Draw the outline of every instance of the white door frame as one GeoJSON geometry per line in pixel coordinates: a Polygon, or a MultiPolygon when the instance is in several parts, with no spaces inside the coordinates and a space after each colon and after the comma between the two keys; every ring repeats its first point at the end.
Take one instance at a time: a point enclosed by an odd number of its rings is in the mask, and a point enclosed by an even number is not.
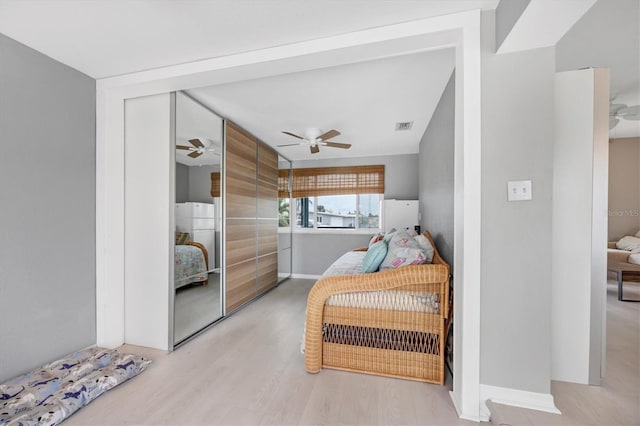
{"type": "Polygon", "coordinates": [[[481,134],[481,81],[480,10],[460,13],[408,22],[309,41],[97,80],[96,115],[96,273],[97,345],[115,347],[124,343],[124,234],[124,99],[288,73],[444,48],[456,48],[456,56],[454,258],[454,347],[454,366],[455,374],[452,397],[460,417],[479,422],[480,349],[480,316],[481,134]]]}

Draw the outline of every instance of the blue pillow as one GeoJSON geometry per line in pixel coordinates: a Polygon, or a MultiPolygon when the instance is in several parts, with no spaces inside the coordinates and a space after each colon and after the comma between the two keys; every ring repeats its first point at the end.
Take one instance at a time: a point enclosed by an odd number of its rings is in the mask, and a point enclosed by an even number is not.
{"type": "Polygon", "coordinates": [[[385,258],[387,254],[387,246],[386,241],[382,240],[375,243],[368,249],[366,254],[364,257],[362,265],[362,273],[369,273],[376,272],[381,264],[385,258]]]}

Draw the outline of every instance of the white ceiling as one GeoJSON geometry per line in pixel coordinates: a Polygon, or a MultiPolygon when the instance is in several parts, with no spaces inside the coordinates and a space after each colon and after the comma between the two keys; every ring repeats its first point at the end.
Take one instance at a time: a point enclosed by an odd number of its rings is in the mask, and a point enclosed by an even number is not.
{"type": "Polygon", "coordinates": [[[347,33],[360,30],[474,9],[495,9],[499,0],[428,0],[306,0],[130,0],[126,1],[106,0],[0,0],[0,32],[94,78],[101,78],[167,66],[347,33]]]}
{"type": "MultiPolygon", "coordinates": [[[[556,45],[556,67],[558,71],[574,70],[586,67],[604,67],[610,69],[610,93],[615,102],[630,105],[640,105],[640,0],[599,0],[573,27],[556,45]]],[[[610,137],[640,137],[640,121],[622,120],[610,133],[610,137]]]]}
{"type": "MultiPolygon", "coordinates": [[[[244,128],[272,146],[298,142],[295,138],[282,134],[284,130],[303,136],[305,128],[316,127],[326,131],[335,129],[343,133],[330,141],[352,143],[350,150],[324,147],[313,158],[355,157],[418,153],[418,145],[453,70],[455,60],[453,48],[434,51],[342,66],[326,68],[192,90],[188,93],[244,128]],[[408,131],[395,131],[395,123],[413,121],[412,129],[408,131]]],[[[280,153],[291,160],[309,159],[311,156],[308,145],[277,148],[280,153]]]]}
{"type": "MultiPolygon", "coordinates": [[[[210,0],[83,0],[0,0],[0,32],[95,78],[101,78],[287,44],[472,9],[496,9],[499,0],[210,0]]],[[[312,158],[415,153],[421,136],[441,95],[452,68],[452,57],[445,50],[365,63],[334,67],[195,90],[190,92],[211,107],[273,145],[296,141],[279,133],[284,129],[299,134],[307,127],[336,128],[344,134],[332,140],[354,144],[350,150],[324,148],[312,158]],[[405,134],[392,130],[396,121],[414,121],[414,128],[405,134]]],[[[620,103],[639,104],[639,0],[599,0],[558,44],[557,65],[559,70],[593,66],[611,66],[612,92],[620,103]]],[[[618,136],[640,134],[640,122],[624,122],[616,128],[618,136]]],[[[307,147],[280,148],[289,159],[311,158],[307,147]]]]}
{"type": "Polygon", "coordinates": [[[175,141],[177,146],[182,146],[195,147],[188,141],[194,139],[199,139],[204,146],[206,151],[196,158],[189,157],[191,150],[176,149],[176,162],[189,166],[217,165],[221,163],[222,144],[223,132],[223,119],[212,113],[206,108],[197,102],[181,92],[176,93],[176,117],[175,130],[176,134],[175,141]]]}

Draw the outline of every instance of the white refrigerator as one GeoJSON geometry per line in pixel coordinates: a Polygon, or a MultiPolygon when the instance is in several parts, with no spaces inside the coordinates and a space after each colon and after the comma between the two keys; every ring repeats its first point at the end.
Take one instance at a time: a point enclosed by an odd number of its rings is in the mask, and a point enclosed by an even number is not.
{"type": "Polygon", "coordinates": [[[177,232],[189,232],[192,241],[198,242],[204,245],[208,253],[209,265],[209,273],[215,268],[215,208],[214,204],[191,202],[184,203],[176,203],[175,219],[177,232]]]}
{"type": "Polygon", "coordinates": [[[413,230],[415,226],[419,225],[419,204],[418,200],[403,200],[389,199],[381,201],[382,229],[385,233],[389,232],[392,228],[399,229],[409,228],[413,230]]]}

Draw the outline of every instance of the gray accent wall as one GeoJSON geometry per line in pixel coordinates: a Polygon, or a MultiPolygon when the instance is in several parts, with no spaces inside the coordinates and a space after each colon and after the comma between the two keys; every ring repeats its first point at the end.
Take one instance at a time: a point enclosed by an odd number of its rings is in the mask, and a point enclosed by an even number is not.
{"type": "Polygon", "coordinates": [[[211,203],[213,199],[211,195],[211,172],[220,172],[220,166],[217,165],[213,166],[196,166],[188,167],[189,186],[188,201],[192,202],[211,203]]]}
{"type": "Polygon", "coordinates": [[[181,203],[188,202],[190,193],[189,192],[189,167],[183,164],[176,163],[175,174],[176,185],[175,192],[176,203],[181,203]]]}
{"type": "Polygon", "coordinates": [[[420,225],[423,230],[428,230],[434,239],[439,253],[448,264],[453,266],[454,221],[454,128],[455,98],[455,69],[448,82],[420,143],[419,162],[419,197],[421,217],[420,225]]]}
{"type": "MultiPolygon", "coordinates": [[[[320,275],[340,256],[353,248],[366,246],[370,237],[374,233],[373,229],[371,234],[353,234],[332,232],[324,234],[318,233],[293,233],[293,259],[292,274],[320,275]]],[[[368,165],[385,164],[385,199],[418,199],[418,154],[394,155],[392,156],[310,160],[293,162],[293,168],[318,167],[331,167],[357,165],[368,165]]]]}
{"type": "Polygon", "coordinates": [[[95,130],[96,86],[95,80],[7,37],[0,33],[0,139],[3,143],[0,158],[0,242],[0,378],[1,382],[96,342],[95,273],[95,130]]]}
{"type": "Polygon", "coordinates": [[[554,109],[555,49],[551,47],[498,55],[493,54],[492,12],[483,12],[482,97],[482,214],[480,378],[482,384],[548,394],[550,390],[551,340],[551,248],[554,109]],[[507,184],[508,180],[531,180],[533,199],[529,201],[507,202],[507,184]]]}

